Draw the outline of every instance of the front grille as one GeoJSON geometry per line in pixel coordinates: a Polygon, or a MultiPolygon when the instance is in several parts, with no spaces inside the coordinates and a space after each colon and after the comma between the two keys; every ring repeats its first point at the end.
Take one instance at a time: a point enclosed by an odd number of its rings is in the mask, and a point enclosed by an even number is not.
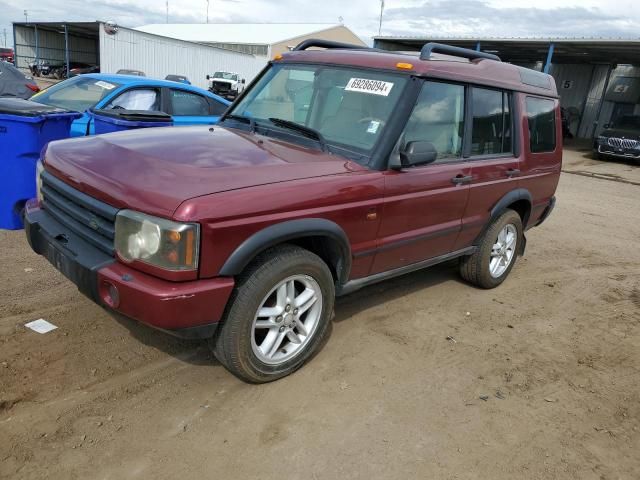
{"type": "Polygon", "coordinates": [[[607,138],[607,144],[612,147],[616,148],[633,149],[637,146],[639,142],[637,140],[617,138],[613,137],[607,138]]]}
{"type": "Polygon", "coordinates": [[[42,207],[60,223],[85,240],[102,251],[110,255],[114,255],[115,220],[118,209],[76,190],[45,171],[41,173],[42,187],[42,207]]]}
{"type": "Polygon", "coordinates": [[[231,86],[229,83],[225,82],[219,82],[213,81],[212,84],[212,88],[213,88],[218,91],[224,91],[226,92],[231,90],[231,86]]]}

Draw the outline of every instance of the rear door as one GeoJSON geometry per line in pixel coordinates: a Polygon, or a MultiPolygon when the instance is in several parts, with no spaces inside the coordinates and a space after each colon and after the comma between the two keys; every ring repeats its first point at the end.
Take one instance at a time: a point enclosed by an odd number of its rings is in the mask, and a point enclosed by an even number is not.
{"type": "Polygon", "coordinates": [[[465,104],[465,86],[453,83],[425,81],[415,106],[399,142],[399,149],[413,141],[430,142],[437,152],[437,159],[432,163],[388,171],[385,175],[385,196],[378,238],[378,246],[371,274],[379,273],[450,253],[460,230],[462,216],[466,206],[469,192],[470,169],[463,157],[463,147],[465,104]]]}
{"type": "Polygon", "coordinates": [[[224,110],[213,113],[213,110],[208,97],[194,92],[176,88],[168,88],[168,113],[172,115],[175,126],[196,125],[208,125],[217,123],[220,115],[224,110]]]}
{"type": "Polygon", "coordinates": [[[454,249],[460,249],[471,245],[489,221],[491,210],[504,195],[519,188],[520,180],[520,159],[516,152],[513,132],[517,131],[513,113],[514,98],[511,92],[482,87],[470,86],[468,104],[469,119],[467,136],[469,140],[465,146],[465,155],[468,159],[472,180],[469,193],[469,200],[462,221],[462,228],[454,249]]]}

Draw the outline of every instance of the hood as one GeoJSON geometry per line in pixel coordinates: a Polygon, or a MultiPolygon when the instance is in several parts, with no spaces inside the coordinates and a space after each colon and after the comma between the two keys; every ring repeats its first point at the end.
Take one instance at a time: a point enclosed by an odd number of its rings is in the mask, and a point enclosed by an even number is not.
{"type": "Polygon", "coordinates": [[[617,128],[613,127],[615,128],[605,129],[601,134],[601,136],[635,140],[640,140],[640,130],[636,129],[628,128],[617,128]]]}
{"type": "Polygon", "coordinates": [[[172,127],[152,128],[51,142],[45,155],[45,169],[80,191],[118,208],[129,208],[160,216],[171,216],[183,201],[200,196],[259,185],[367,170],[361,166],[342,157],[245,132],[216,126],[214,130],[209,127],[172,127]]]}

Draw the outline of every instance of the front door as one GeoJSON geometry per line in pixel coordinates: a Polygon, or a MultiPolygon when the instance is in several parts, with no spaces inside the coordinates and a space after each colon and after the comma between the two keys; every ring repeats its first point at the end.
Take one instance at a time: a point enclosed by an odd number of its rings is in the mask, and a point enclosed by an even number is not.
{"type": "Polygon", "coordinates": [[[389,170],[385,175],[385,198],[382,211],[377,250],[371,274],[379,273],[408,265],[452,252],[461,227],[461,220],[468,200],[470,176],[470,167],[463,157],[463,144],[465,105],[465,86],[443,82],[425,81],[417,101],[398,146],[399,151],[411,141],[430,142],[437,152],[436,160],[432,163],[407,167],[397,170],[389,170]]]}

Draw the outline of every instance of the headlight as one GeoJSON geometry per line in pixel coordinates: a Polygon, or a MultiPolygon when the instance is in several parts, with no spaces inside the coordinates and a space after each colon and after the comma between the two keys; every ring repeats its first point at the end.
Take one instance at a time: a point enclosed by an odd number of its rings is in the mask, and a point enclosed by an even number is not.
{"type": "Polygon", "coordinates": [[[600,144],[606,144],[607,142],[607,137],[602,136],[598,136],[597,139],[597,143],[600,144]]]}
{"type": "Polygon", "coordinates": [[[120,257],[126,261],[138,260],[163,269],[175,271],[194,270],[198,267],[199,225],[191,223],[180,223],[129,210],[122,210],[117,214],[115,226],[115,248],[120,257]]]}
{"type": "Polygon", "coordinates": [[[43,198],[42,195],[42,182],[41,175],[44,169],[42,162],[42,161],[39,160],[36,165],[36,193],[37,199],[39,203],[42,203],[43,198]]]}

